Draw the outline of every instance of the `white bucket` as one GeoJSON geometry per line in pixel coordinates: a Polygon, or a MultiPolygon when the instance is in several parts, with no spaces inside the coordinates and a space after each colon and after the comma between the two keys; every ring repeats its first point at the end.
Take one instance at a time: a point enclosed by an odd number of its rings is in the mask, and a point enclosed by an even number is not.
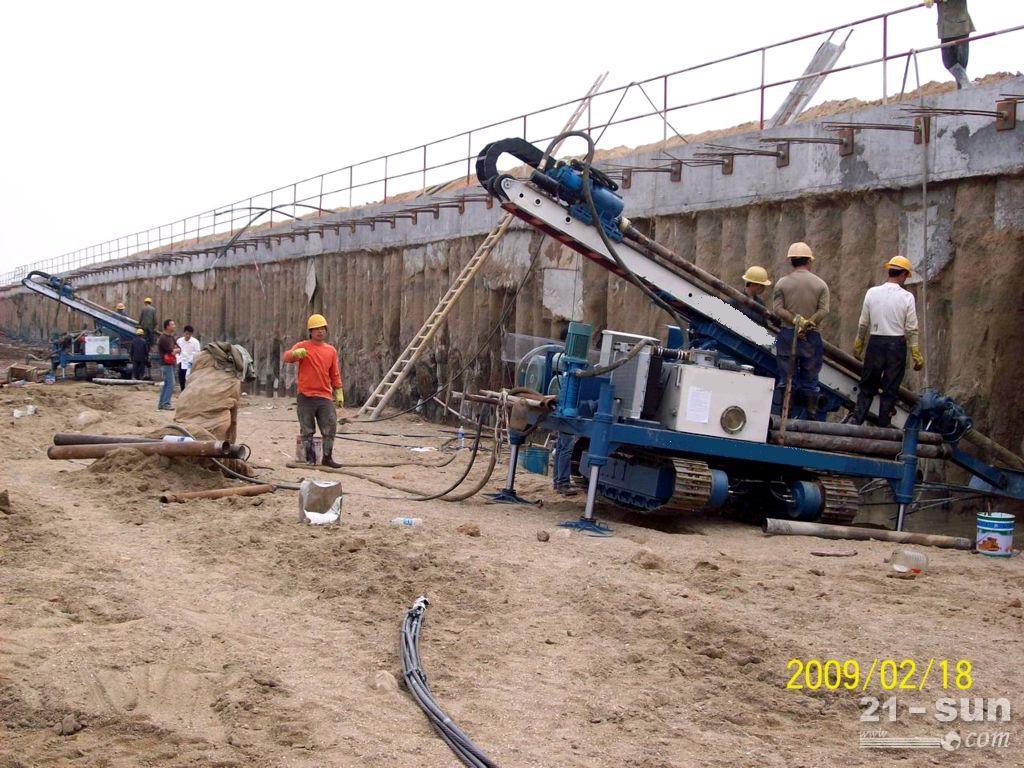
{"type": "Polygon", "coordinates": [[[1007,557],[1012,555],[1015,515],[1006,513],[991,512],[977,514],[977,529],[976,548],[979,553],[990,556],[1007,557]]]}
{"type": "MultiPolygon", "coordinates": [[[[295,455],[295,461],[299,463],[306,463],[305,447],[301,436],[297,436],[296,440],[295,455]]],[[[323,455],[322,440],[322,436],[316,435],[312,438],[317,465],[321,463],[323,455]]]]}

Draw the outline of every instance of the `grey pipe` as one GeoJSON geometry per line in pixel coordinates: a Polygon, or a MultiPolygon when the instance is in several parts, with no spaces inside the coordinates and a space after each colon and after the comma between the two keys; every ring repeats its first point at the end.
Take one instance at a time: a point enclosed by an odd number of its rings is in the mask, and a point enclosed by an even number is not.
{"type": "MultiPolygon", "coordinates": [[[[788,419],[784,430],[788,433],[793,432],[862,438],[872,440],[903,441],[903,431],[895,428],[886,428],[863,425],[846,424],[795,419],[788,419]]],[[[919,432],[919,443],[933,445],[939,445],[943,443],[942,436],[936,433],[919,432]]],[[[780,430],[782,422],[780,416],[772,415],[770,423],[772,430],[780,430]]]]}
{"type": "MultiPolygon", "coordinates": [[[[902,443],[888,440],[871,440],[862,438],[832,435],[824,435],[807,433],[769,430],[769,442],[798,448],[858,454],[889,458],[895,458],[902,453],[902,443]]],[[[951,447],[944,445],[918,445],[917,456],[925,458],[949,458],[952,452],[951,447]]]]}
{"type": "Polygon", "coordinates": [[[911,533],[881,529],[864,528],[768,518],[763,525],[764,533],[768,535],[801,535],[832,539],[859,540],[873,540],[965,550],[973,550],[974,542],[967,538],[919,533],[911,533]]]}

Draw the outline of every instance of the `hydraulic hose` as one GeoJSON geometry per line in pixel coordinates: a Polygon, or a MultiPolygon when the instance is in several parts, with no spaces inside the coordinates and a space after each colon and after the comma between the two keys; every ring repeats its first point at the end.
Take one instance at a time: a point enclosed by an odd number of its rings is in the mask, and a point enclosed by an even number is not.
{"type": "MultiPolygon", "coordinates": [[[[231,469],[215,458],[209,458],[224,474],[251,484],[263,484],[267,481],[246,476],[231,469]]],[[[290,490],[299,490],[299,485],[291,482],[270,480],[275,487],[290,490]]],[[[167,425],[167,428],[177,431],[189,438],[196,439],[189,430],[182,425],[172,423],[167,425]]]]}
{"type": "Polygon", "coordinates": [[[605,375],[624,365],[634,358],[645,346],[658,346],[654,340],[645,339],[634,344],[624,356],[605,366],[598,366],[590,369],[573,371],[573,375],[579,378],[587,378],[605,375]]]}
{"type": "Polygon", "coordinates": [[[680,314],[657,294],[623,262],[603,227],[594,202],[591,187],[591,168],[595,150],[595,143],[588,133],[581,131],[569,131],[555,138],[550,145],[552,148],[565,139],[573,136],[582,138],[586,141],[588,148],[585,160],[583,162],[583,195],[594,226],[612,259],[630,282],[644,293],[654,304],[668,313],[678,327],[686,327],[686,322],[680,314]]]}
{"type": "Polygon", "coordinates": [[[496,764],[441,710],[427,684],[426,674],[423,670],[419,654],[419,640],[425,612],[430,602],[424,595],[415,600],[412,606],[406,611],[402,625],[400,654],[404,681],[409,692],[441,739],[448,745],[464,765],[474,768],[498,768],[496,764]]]}
{"type": "Polygon", "coordinates": [[[411,494],[414,498],[400,497],[375,497],[396,500],[421,502],[439,499],[448,502],[462,501],[476,494],[486,483],[493,472],[497,457],[497,450],[491,452],[491,460],[482,480],[471,490],[455,496],[443,498],[459,487],[464,482],[475,463],[479,450],[484,417],[485,412],[481,411],[469,461],[459,478],[445,490],[434,493],[428,493],[396,484],[360,473],[347,470],[343,467],[339,469],[333,469],[331,473],[344,474],[371,482],[386,488],[411,494]]]}

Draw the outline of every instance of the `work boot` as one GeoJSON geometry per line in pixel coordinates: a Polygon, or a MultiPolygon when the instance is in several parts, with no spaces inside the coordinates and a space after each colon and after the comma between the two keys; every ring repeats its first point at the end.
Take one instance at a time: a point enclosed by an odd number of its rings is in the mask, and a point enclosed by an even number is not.
{"type": "Polygon", "coordinates": [[[306,440],[304,442],[305,460],[308,465],[316,465],[316,460],[315,449],[312,440],[306,440]]]}
{"type": "Polygon", "coordinates": [[[970,79],[965,69],[961,64],[958,63],[953,65],[949,70],[956,80],[957,85],[957,89],[965,89],[972,88],[973,84],[970,79]]]}
{"type": "Polygon", "coordinates": [[[877,426],[887,428],[891,427],[891,420],[893,415],[895,415],[894,401],[890,398],[880,398],[879,410],[879,414],[877,422],[877,426]]]}
{"type": "Polygon", "coordinates": [[[817,419],[819,404],[819,397],[818,393],[805,393],[804,397],[806,413],[806,419],[812,421],[818,420],[817,419]]]}
{"type": "Polygon", "coordinates": [[[333,460],[332,451],[329,451],[324,453],[321,464],[325,466],[337,469],[343,466],[341,464],[333,460]]]}

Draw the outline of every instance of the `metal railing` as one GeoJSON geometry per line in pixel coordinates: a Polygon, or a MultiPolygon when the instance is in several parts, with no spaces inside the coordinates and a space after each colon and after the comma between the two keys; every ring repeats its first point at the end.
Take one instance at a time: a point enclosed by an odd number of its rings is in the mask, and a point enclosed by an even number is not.
{"type": "MultiPolygon", "coordinates": [[[[231,235],[247,225],[267,225],[385,200],[399,194],[412,194],[464,178],[472,184],[474,160],[479,149],[494,139],[517,135],[538,144],[550,141],[560,113],[576,109],[582,99],[574,99],[343,167],[276,188],[207,211],[21,267],[0,275],[0,286],[15,284],[32,269],[58,274],[128,257],[160,257],[195,246],[203,239],[216,235],[231,235]]],[[[663,141],[669,137],[669,124],[682,112],[730,100],[757,96],[757,123],[763,130],[766,117],[766,96],[770,91],[809,79],[881,65],[881,101],[889,101],[888,62],[904,60],[903,84],[913,56],[942,48],[939,44],[890,52],[891,20],[926,6],[919,3],[705,62],[597,93],[585,110],[586,130],[603,132],[612,127],[656,121],[663,141]],[[822,71],[774,79],[767,77],[770,53],[844,32],[878,27],[878,56],[822,71]],[[736,78],[729,68],[744,60],[753,62],[759,72],[748,87],[678,103],[671,98],[677,88],[691,88],[695,77],[736,78]],[[635,87],[643,96],[643,108],[618,114],[628,92],[635,87]]],[[[969,37],[971,43],[1024,29],[1024,24],[969,37]]],[[[934,25],[922,21],[923,28],[934,34],[934,25]]],[[[648,134],[646,141],[657,140],[648,134]]]]}

